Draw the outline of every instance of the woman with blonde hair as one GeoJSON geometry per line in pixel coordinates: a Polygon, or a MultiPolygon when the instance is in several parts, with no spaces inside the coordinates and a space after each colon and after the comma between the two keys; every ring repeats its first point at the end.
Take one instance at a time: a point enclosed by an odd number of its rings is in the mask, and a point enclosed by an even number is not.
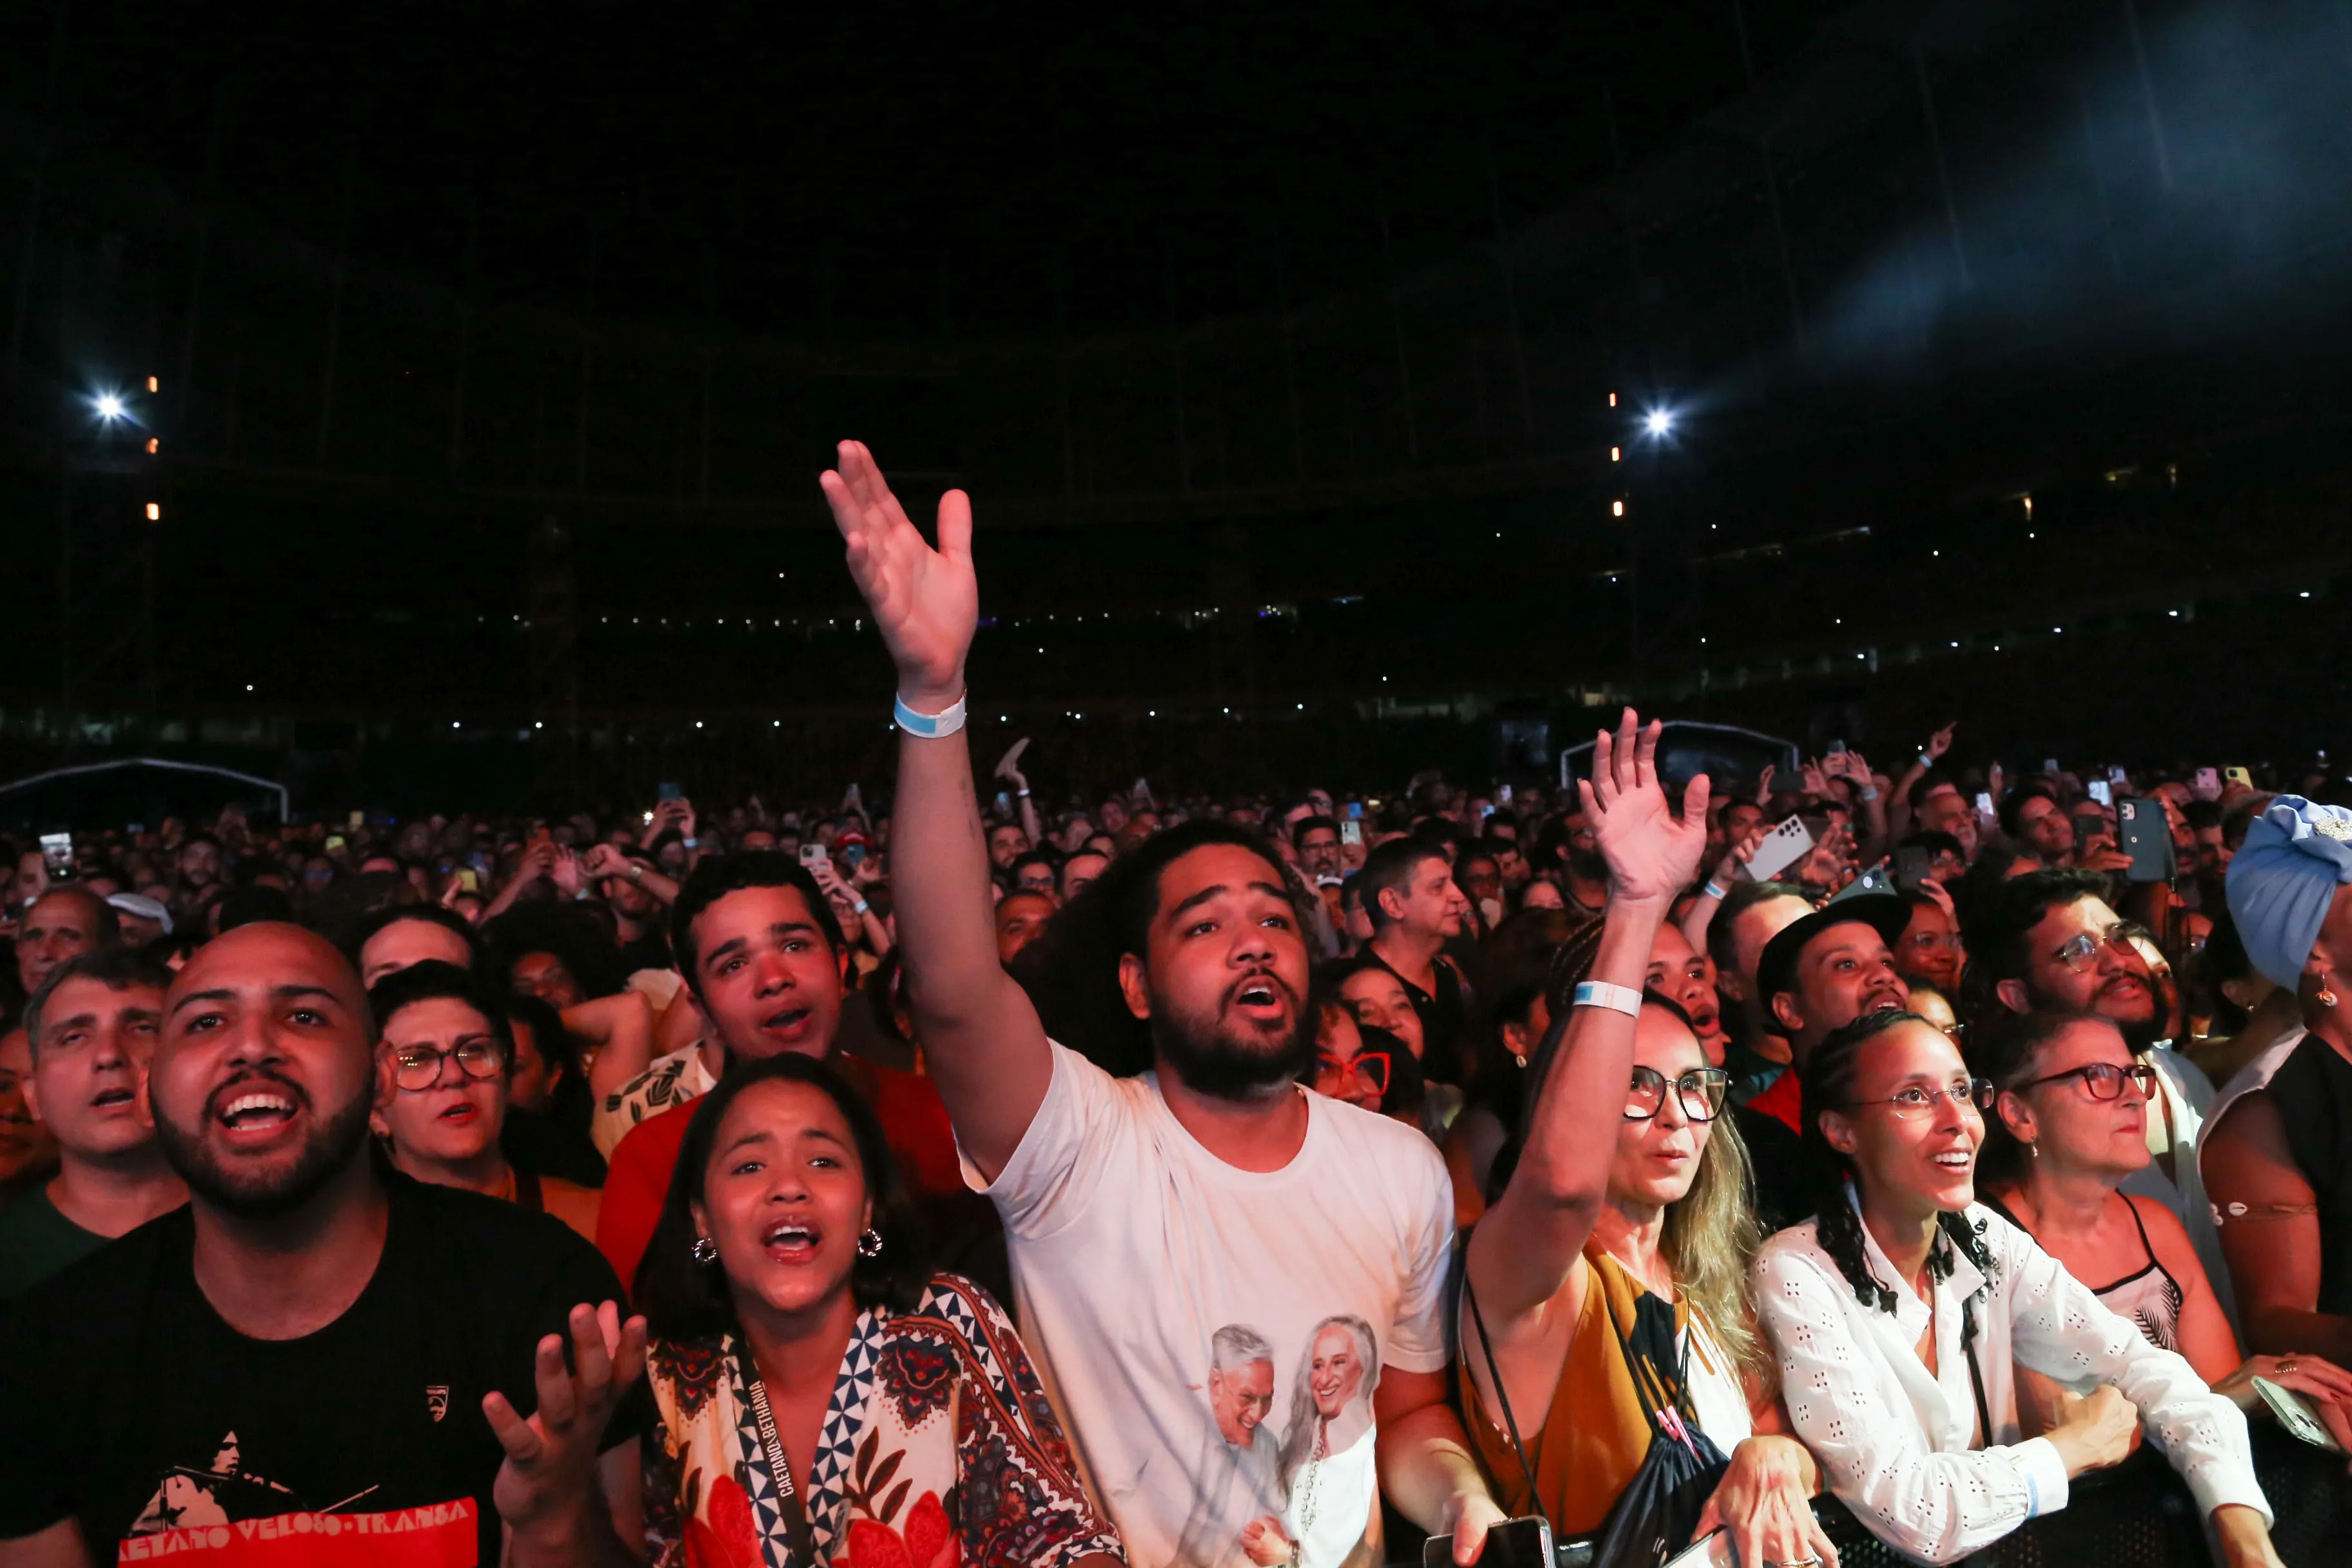
{"type": "Polygon", "coordinates": [[[1707,781],[1693,779],[1677,818],[1655,778],[1656,725],[1639,732],[1629,712],[1616,735],[1598,738],[1591,781],[1579,787],[1610,873],[1605,921],[1582,982],[1556,987],[1545,1047],[1535,1067],[1522,1149],[1506,1188],[1472,1232],[1465,1251],[1461,1360],[1466,1427],[1507,1514],[1543,1513],[1561,1539],[1609,1534],[1620,1498],[1661,1460],[1703,1510],[1662,1522],[1685,1540],[1724,1526],[1741,1562],[1833,1564],[1836,1552],[1811,1515],[1817,1472],[1802,1446],[1787,1437],[1756,1334],[1746,1280],[1758,1234],[1747,1200],[1748,1158],[1724,1110],[1728,1075],[1709,1063],[1686,1015],[1672,1002],[1641,992],[1656,931],[1696,870],[1704,841],[1707,781]]]}

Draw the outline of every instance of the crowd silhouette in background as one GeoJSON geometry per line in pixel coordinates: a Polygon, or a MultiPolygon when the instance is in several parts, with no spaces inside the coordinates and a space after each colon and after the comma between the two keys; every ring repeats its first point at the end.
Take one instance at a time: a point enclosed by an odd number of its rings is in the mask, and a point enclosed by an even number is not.
{"type": "Polygon", "coordinates": [[[1883,767],[1843,745],[1793,771],[1671,781],[1636,714],[1601,732],[1577,786],[1310,780],[1279,795],[1210,798],[1132,784],[1032,789],[1051,758],[968,751],[964,667],[983,601],[969,503],[951,491],[927,535],[858,444],[822,481],[898,681],[898,773],[822,801],[693,799],[684,780],[630,807],[541,818],[449,814],[75,826],[69,847],[12,846],[0,1086],[0,1568],[207,1553],[209,1563],[792,1564],[1357,1568],[1432,1551],[1467,1565],[1540,1516],[1570,1563],[1653,1568],[1711,1531],[1727,1563],[2341,1562],[2352,1497],[2352,792],[2322,764],[2257,778],[2227,762],[2016,770],[1969,754],[1967,714],[1883,767]]]}

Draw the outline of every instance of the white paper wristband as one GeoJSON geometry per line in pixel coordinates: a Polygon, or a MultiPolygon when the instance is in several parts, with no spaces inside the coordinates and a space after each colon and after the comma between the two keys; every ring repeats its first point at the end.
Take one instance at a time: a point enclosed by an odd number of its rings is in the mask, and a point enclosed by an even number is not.
{"type": "Polygon", "coordinates": [[[899,728],[913,735],[922,738],[942,738],[956,733],[964,728],[967,713],[966,699],[961,696],[945,711],[936,715],[920,714],[910,708],[901,699],[894,696],[894,719],[899,728]]]}
{"type": "Polygon", "coordinates": [[[1638,1016],[1643,998],[1641,990],[1602,982],[1585,982],[1578,984],[1573,994],[1573,1005],[1602,1007],[1621,1012],[1630,1016],[1638,1016]]]}

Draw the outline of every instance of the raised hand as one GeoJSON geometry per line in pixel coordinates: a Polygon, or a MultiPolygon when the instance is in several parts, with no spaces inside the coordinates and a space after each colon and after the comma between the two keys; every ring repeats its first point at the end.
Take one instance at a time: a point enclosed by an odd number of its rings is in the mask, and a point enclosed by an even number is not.
{"type": "Polygon", "coordinates": [[[582,890],[582,872],[578,858],[571,847],[556,847],[549,876],[556,887],[564,897],[575,897],[582,890]]]}
{"type": "Polygon", "coordinates": [[[847,564],[899,671],[899,696],[919,712],[941,712],[964,693],[963,666],[977,624],[977,589],[971,552],[971,518],[969,497],[954,489],[941,496],[937,515],[938,548],[927,542],[891,491],[865,445],[846,440],[838,446],[837,467],[819,479],[845,542],[847,564]]]}
{"type": "Polygon", "coordinates": [[[1957,723],[1955,720],[1934,732],[1923,749],[1923,753],[1930,763],[1939,760],[1950,749],[1957,723]]]}
{"type": "Polygon", "coordinates": [[[1025,788],[1026,780],[1020,768],[1020,762],[1031,742],[1030,737],[1024,737],[1015,741],[997,763],[992,776],[1012,781],[1025,788]]]}
{"type": "Polygon", "coordinates": [[[1767,830],[1759,825],[1742,833],[1737,840],[1727,845],[1726,853],[1718,864],[1712,879],[1717,884],[1727,889],[1753,858],[1766,836],[1767,830]]]}
{"type": "Polygon", "coordinates": [[[1706,846],[1706,819],[1710,784],[1702,773],[1686,785],[1682,816],[1674,816],[1657,777],[1654,761],[1661,726],[1655,720],[1643,730],[1629,707],[1614,737],[1604,731],[1597,736],[1591,779],[1577,781],[1581,805],[1594,829],[1599,849],[1610,867],[1610,901],[1665,902],[1690,883],[1706,846]]]}
{"type": "Polygon", "coordinates": [[[493,1500],[501,1517],[517,1533],[561,1527],[584,1505],[601,1510],[595,1468],[601,1438],[615,1404],[642,1373],[647,1351],[646,1321],[635,1316],[623,1324],[615,1302],[576,1305],[568,1317],[573,1364],[567,1369],[562,1335],[549,1334],[538,1345],[534,1366],[536,1409],[526,1420],[503,1394],[494,1391],[483,1397],[483,1411],[506,1454],[493,1487],[493,1500]]]}
{"type": "Polygon", "coordinates": [[[626,876],[629,862],[614,845],[600,842],[591,845],[584,858],[583,869],[588,878],[600,881],[612,878],[626,876]]]}

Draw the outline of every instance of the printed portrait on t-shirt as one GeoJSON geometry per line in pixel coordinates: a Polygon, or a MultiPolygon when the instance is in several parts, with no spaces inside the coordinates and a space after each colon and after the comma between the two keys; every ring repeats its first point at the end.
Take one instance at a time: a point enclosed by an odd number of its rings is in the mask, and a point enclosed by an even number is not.
{"type": "Polygon", "coordinates": [[[1308,1337],[1291,1383],[1288,1416],[1280,1448],[1279,1471],[1284,1502],[1280,1514],[1255,1520],[1244,1531],[1242,1551],[1257,1568],[1271,1568],[1296,1561],[1305,1568],[1338,1568],[1363,1540],[1377,1487],[1372,1397],[1380,1375],[1377,1338],[1363,1318],[1336,1314],[1318,1322],[1308,1337]]]}
{"type": "Polygon", "coordinates": [[[438,1504],[377,1511],[364,1511],[364,1500],[378,1489],[370,1486],[352,1497],[331,1500],[303,1499],[291,1489],[247,1468],[238,1438],[233,1431],[223,1438],[208,1462],[176,1465],[162,1477],[152,1496],[118,1546],[118,1563],[187,1553],[208,1568],[283,1568],[284,1564],[332,1563],[356,1568],[444,1568],[479,1560],[476,1500],[464,1495],[438,1504]]]}
{"type": "Polygon", "coordinates": [[[1283,1506],[1278,1436],[1263,1426],[1275,1403],[1276,1379],[1274,1351],[1265,1336],[1248,1325],[1228,1324],[1213,1334],[1205,1391],[1208,1406],[1192,1505],[1178,1543],[1176,1563],[1183,1568],[1241,1568],[1250,1561],[1243,1547],[1243,1532],[1254,1522],[1278,1515],[1283,1506]]]}

